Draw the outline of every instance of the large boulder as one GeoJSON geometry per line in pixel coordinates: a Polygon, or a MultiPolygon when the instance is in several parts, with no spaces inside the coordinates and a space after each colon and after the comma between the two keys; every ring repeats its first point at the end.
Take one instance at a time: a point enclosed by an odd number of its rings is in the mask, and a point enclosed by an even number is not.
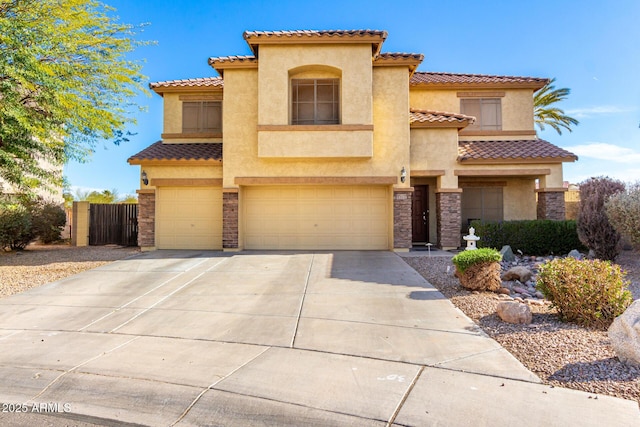
{"type": "Polygon", "coordinates": [[[620,361],[624,363],[633,365],[640,366],[640,300],[636,300],[626,309],[624,313],[614,319],[608,330],[608,334],[613,348],[620,361]]]}
{"type": "Polygon", "coordinates": [[[502,260],[509,263],[515,261],[516,259],[511,247],[508,245],[504,245],[500,251],[500,253],[502,256],[502,260]]]}
{"type": "Polygon", "coordinates": [[[532,315],[529,305],[521,303],[517,301],[503,301],[498,304],[497,311],[498,316],[505,322],[517,324],[530,324],[532,321],[532,315]]]}
{"type": "Polygon", "coordinates": [[[502,286],[502,282],[500,278],[501,267],[499,262],[486,262],[469,266],[463,274],[456,270],[455,276],[459,279],[462,286],[470,290],[487,291],[498,291],[502,286]]]}
{"type": "Polygon", "coordinates": [[[533,273],[529,268],[522,266],[515,266],[510,269],[502,275],[502,280],[507,281],[519,280],[521,283],[525,283],[532,279],[533,273]]]}

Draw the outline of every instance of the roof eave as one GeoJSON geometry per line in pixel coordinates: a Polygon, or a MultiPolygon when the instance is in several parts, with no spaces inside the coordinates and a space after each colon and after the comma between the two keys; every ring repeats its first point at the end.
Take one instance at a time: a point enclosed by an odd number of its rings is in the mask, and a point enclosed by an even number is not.
{"type": "Polygon", "coordinates": [[[410,88],[430,90],[443,90],[462,89],[466,90],[489,89],[495,89],[499,88],[506,89],[531,89],[536,91],[545,86],[537,82],[506,82],[502,83],[498,82],[484,83],[436,83],[426,83],[422,82],[416,83],[410,82],[410,88]]]}
{"type": "Polygon", "coordinates": [[[503,164],[521,164],[525,163],[530,164],[556,164],[561,163],[574,162],[578,160],[577,156],[569,157],[540,157],[518,158],[485,159],[467,158],[463,156],[459,156],[457,159],[457,163],[472,164],[477,165],[484,164],[488,165],[503,164]]]}
{"type": "Polygon", "coordinates": [[[162,159],[158,158],[154,159],[149,159],[129,158],[127,161],[129,165],[154,166],[160,166],[183,165],[187,166],[208,165],[217,165],[222,164],[222,159],[162,159]]]}
{"type": "Polygon", "coordinates": [[[470,124],[468,121],[460,122],[413,122],[409,125],[411,129],[417,129],[438,128],[449,128],[462,129],[466,127],[470,124]]]}

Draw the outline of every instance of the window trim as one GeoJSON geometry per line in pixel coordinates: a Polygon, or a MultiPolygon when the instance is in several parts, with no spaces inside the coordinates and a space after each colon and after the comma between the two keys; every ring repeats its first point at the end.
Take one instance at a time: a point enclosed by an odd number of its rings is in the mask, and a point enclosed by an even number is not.
{"type": "Polygon", "coordinates": [[[223,123],[222,116],[222,100],[200,99],[195,99],[193,100],[186,100],[182,102],[182,125],[181,127],[182,135],[188,135],[192,137],[203,136],[215,137],[217,135],[221,135],[223,123]],[[220,124],[219,128],[205,128],[204,123],[205,116],[204,111],[205,104],[213,104],[218,106],[220,111],[220,118],[219,120],[220,124]],[[185,131],[185,108],[190,104],[199,104],[198,111],[198,126],[196,130],[185,131]]]}
{"type": "Polygon", "coordinates": [[[341,79],[333,77],[317,78],[296,78],[294,77],[290,79],[290,100],[289,104],[290,116],[290,125],[295,126],[316,126],[341,125],[341,79]],[[296,89],[300,87],[299,82],[306,82],[308,87],[313,81],[313,101],[300,101],[295,94],[296,89]],[[318,81],[331,82],[332,101],[318,101],[318,81]],[[313,103],[313,122],[309,119],[300,119],[295,111],[298,105],[303,104],[309,104],[313,103]],[[326,105],[328,104],[332,105],[332,116],[330,120],[322,120],[318,118],[319,102],[326,105]]]}
{"type": "Polygon", "coordinates": [[[465,131],[503,131],[502,114],[502,101],[500,97],[469,97],[467,98],[460,98],[460,110],[461,114],[470,115],[476,117],[475,123],[470,125],[465,128],[465,131]],[[483,103],[497,105],[497,124],[485,124],[482,115],[483,103]],[[480,113],[479,115],[469,113],[463,108],[464,104],[471,101],[474,101],[478,103],[478,109],[480,113]]]}

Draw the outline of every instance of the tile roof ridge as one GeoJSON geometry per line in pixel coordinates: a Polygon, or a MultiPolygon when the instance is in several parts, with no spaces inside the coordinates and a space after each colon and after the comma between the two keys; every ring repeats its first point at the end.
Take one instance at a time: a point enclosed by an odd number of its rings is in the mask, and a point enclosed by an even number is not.
{"type": "Polygon", "coordinates": [[[350,30],[338,29],[320,30],[306,29],[305,30],[299,29],[297,30],[248,30],[243,33],[243,38],[247,38],[263,36],[269,37],[310,36],[320,35],[329,36],[339,36],[376,35],[383,36],[385,39],[388,33],[384,30],[364,29],[352,29],[350,30]]]}

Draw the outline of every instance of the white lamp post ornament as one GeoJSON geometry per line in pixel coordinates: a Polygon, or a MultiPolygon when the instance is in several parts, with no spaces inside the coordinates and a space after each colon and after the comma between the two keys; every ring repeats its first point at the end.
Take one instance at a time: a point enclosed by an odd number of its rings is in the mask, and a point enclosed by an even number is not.
{"type": "Polygon", "coordinates": [[[469,227],[469,235],[463,236],[463,238],[467,243],[465,250],[475,250],[477,249],[476,242],[481,238],[475,235],[475,230],[473,227],[469,227]]]}

